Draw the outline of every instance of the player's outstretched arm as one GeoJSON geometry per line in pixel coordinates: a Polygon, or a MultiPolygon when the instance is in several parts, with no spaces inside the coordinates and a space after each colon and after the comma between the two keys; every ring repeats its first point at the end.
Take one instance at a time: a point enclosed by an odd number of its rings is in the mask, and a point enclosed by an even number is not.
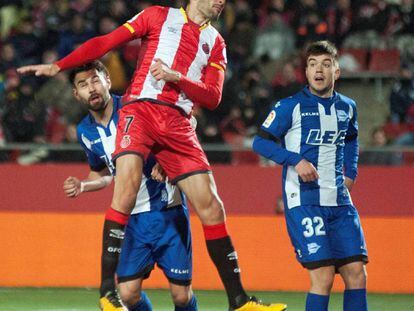
{"type": "Polygon", "coordinates": [[[53,64],[45,65],[47,64],[35,65],[31,65],[18,68],[17,71],[22,74],[26,74],[33,73],[37,76],[54,76],[61,70],[65,70],[83,65],[92,61],[98,59],[104,55],[109,51],[133,39],[133,34],[123,25],[106,35],[95,37],[87,41],[68,55],[62,59],[53,64]]]}
{"type": "Polygon", "coordinates": [[[21,67],[17,69],[18,73],[23,74],[34,74],[37,76],[46,76],[51,77],[56,75],[60,70],[59,66],[55,64],[40,64],[36,65],[30,65],[21,67]]]}

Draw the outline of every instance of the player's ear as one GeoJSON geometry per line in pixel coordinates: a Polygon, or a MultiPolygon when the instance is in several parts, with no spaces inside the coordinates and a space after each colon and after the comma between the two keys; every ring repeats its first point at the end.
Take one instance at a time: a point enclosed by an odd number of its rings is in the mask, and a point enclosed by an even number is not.
{"type": "Polygon", "coordinates": [[[80,100],[79,94],[76,88],[74,87],[73,86],[72,92],[74,97],[78,100],[80,100]]]}
{"type": "Polygon", "coordinates": [[[340,68],[338,63],[336,61],[336,66],[334,67],[336,67],[334,75],[334,79],[337,80],[339,79],[340,75],[341,71],[340,73],[340,68]]]}
{"type": "Polygon", "coordinates": [[[108,84],[108,89],[111,89],[111,80],[109,74],[106,74],[105,77],[105,79],[108,84]]]}

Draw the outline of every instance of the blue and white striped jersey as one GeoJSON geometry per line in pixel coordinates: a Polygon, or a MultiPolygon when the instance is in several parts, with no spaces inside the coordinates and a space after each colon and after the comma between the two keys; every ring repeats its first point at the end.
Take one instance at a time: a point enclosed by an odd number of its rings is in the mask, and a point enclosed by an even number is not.
{"type": "MultiPolygon", "coordinates": [[[[118,121],[118,111],[121,107],[121,96],[112,95],[113,101],[113,111],[110,121],[106,127],[96,122],[90,113],[78,124],[77,129],[78,140],[82,147],[86,153],[91,170],[96,171],[100,171],[106,167],[110,170],[111,174],[115,176],[115,168],[112,161],[112,154],[115,149],[116,130],[118,121]]],[[[170,206],[175,206],[184,203],[184,199],[177,187],[167,183],[160,183],[151,179],[151,171],[156,162],[154,157],[150,154],[144,166],[142,180],[135,205],[132,214],[163,209],[170,206]]]]}
{"type": "Polygon", "coordinates": [[[350,194],[344,183],[344,175],[352,179],[356,178],[357,172],[358,150],[358,130],[356,104],[353,100],[335,91],[331,98],[322,98],[312,94],[307,87],[295,95],[284,99],[275,104],[261,127],[261,133],[255,137],[253,147],[255,151],[283,166],[283,183],[284,201],[288,208],[304,205],[329,206],[336,206],[352,204],[350,194]],[[303,182],[294,168],[301,159],[305,159],[313,164],[319,173],[320,178],[312,182],[303,182]]]}

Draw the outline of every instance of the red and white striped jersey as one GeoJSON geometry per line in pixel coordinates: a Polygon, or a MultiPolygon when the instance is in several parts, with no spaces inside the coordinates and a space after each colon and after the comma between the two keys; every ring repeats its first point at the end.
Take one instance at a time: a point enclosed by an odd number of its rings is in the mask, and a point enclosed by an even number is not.
{"type": "Polygon", "coordinates": [[[140,99],[148,99],[178,106],[187,113],[190,113],[194,104],[175,84],[166,82],[162,80],[158,81],[151,75],[149,69],[155,59],[160,59],[172,69],[177,71],[194,81],[198,82],[203,81],[204,72],[207,66],[212,66],[219,70],[225,71],[227,63],[225,41],[215,28],[208,23],[202,26],[198,25],[187,18],[185,10],[158,6],[153,6],[144,10],[123,25],[136,37],[142,39],[142,45],[135,72],[130,86],[126,92],[123,101],[128,102],[140,99]]]}

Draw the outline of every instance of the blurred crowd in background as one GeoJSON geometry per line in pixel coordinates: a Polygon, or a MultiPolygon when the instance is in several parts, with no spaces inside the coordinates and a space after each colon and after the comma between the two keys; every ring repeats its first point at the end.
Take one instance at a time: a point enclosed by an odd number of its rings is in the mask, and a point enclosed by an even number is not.
{"type": "MultiPolygon", "coordinates": [[[[214,113],[197,107],[194,112],[198,120],[198,134],[202,143],[223,143],[239,146],[249,145],[250,141],[267,113],[271,103],[297,92],[305,85],[303,51],[309,41],[328,39],[334,42],[340,49],[340,62],[343,73],[354,74],[370,72],[388,75],[396,78],[389,99],[390,111],[388,128],[398,129],[394,144],[414,146],[414,0],[385,1],[381,0],[352,1],[348,0],[331,1],[327,0],[228,0],[225,12],[214,24],[226,40],[229,63],[222,103],[214,113]]],[[[53,143],[76,142],[76,124],[87,111],[72,98],[72,90],[66,72],[59,73],[56,78],[50,79],[18,75],[15,69],[23,65],[39,63],[51,63],[64,56],[91,37],[108,33],[145,8],[154,4],[179,7],[181,1],[71,0],[0,0],[0,143],[21,142],[53,143]]],[[[123,47],[106,55],[102,60],[110,71],[114,93],[123,94],[135,67],[141,41],[135,40],[123,47]]],[[[212,162],[238,162],[237,158],[230,158],[228,154],[220,152],[210,152],[209,157],[212,162]]],[[[382,132],[387,145],[387,127],[376,129],[373,134],[373,142],[382,132]]],[[[238,156],[244,161],[251,155],[242,153],[238,156]]]]}

